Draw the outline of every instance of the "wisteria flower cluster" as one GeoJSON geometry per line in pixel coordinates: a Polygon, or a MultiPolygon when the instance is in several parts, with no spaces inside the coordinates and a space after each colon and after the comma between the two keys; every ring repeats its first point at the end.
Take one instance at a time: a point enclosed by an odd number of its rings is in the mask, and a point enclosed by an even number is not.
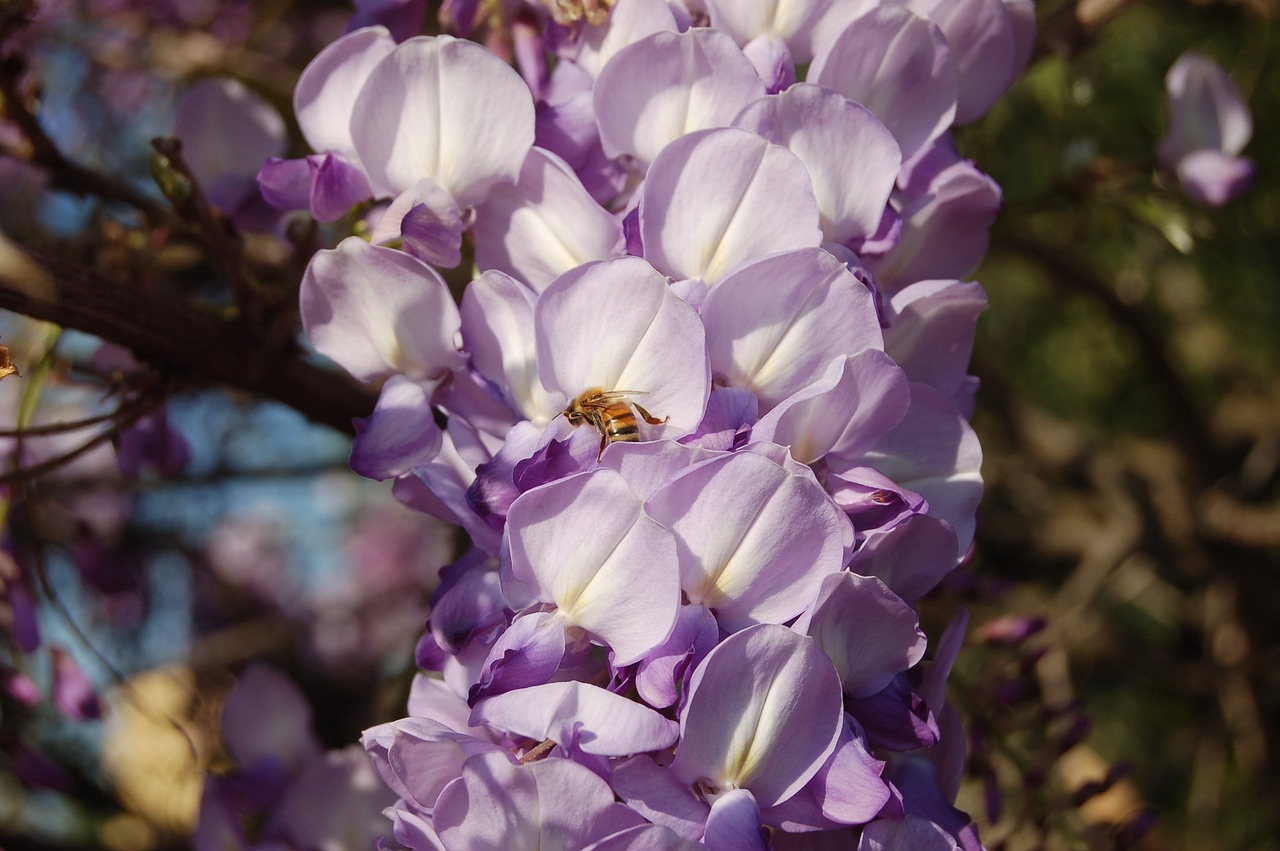
{"type": "Polygon", "coordinates": [[[350,463],[362,476],[391,481],[402,503],[463,527],[471,550],[443,572],[423,639],[407,718],[367,730],[363,744],[398,801],[388,812],[395,844],[412,849],[979,849],[970,818],[952,806],[963,762],[963,734],[945,684],[966,626],[961,612],[929,651],[913,604],[962,561],[972,542],[982,452],[968,422],[975,385],[966,368],[984,291],[964,278],[982,257],[1000,189],[955,151],[948,129],[981,116],[1026,65],[1034,26],[1031,0],[750,0],[549,2],[506,5],[518,69],[480,44],[446,35],[397,41],[379,24],[348,32],[305,69],[294,93],[298,123],[315,153],[301,160],[270,159],[257,178],[270,202],[335,222],[357,203],[373,202],[367,233],[315,255],[302,282],[301,315],[314,346],[362,381],[384,381],[375,412],[358,426],[350,463]],[[478,269],[456,298],[439,273],[466,261],[478,269]]]}

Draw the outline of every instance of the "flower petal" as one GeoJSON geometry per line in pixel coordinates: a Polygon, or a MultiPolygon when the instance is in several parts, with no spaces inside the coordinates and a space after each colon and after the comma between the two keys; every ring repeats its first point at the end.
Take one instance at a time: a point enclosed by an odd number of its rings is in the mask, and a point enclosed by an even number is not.
{"type": "Polygon", "coordinates": [[[600,72],[594,90],[595,112],[605,152],[614,158],[625,154],[634,157],[641,168],[650,164],[668,144],[688,133],[715,127],[727,127],[744,106],[765,94],[765,87],[752,65],[727,35],[712,29],[698,27],[683,33],[659,32],[620,50],[600,72]]]}
{"type": "Polygon", "coordinates": [[[715,800],[707,819],[706,830],[702,841],[710,851],[768,851],[767,833],[760,823],[760,809],[752,793],[746,789],[735,789],[715,800]]]}
{"type": "Polygon", "coordinates": [[[857,851],[959,851],[959,847],[951,835],[934,823],[920,816],[906,815],[902,821],[878,820],[867,824],[858,845],[857,851]]]}
{"type": "Polygon", "coordinates": [[[301,310],[304,327],[318,351],[339,363],[360,381],[372,381],[398,373],[417,379],[437,378],[464,365],[453,339],[460,326],[458,311],[442,279],[429,266],[403,252],[370,245],[355,236],[343,240],[337,248],[315,253],[301,282],[301,310]]]}
{"type": "Polygon", "coordinates": [[[978,282],[942,281],[926,281],[907,286],[892,297],[890,305],[894,315],[890,326],[885,332],[885,350],[902,368],[911,381],[930,385],[944,397],[954,401],[965,387],[978,317],[988,306],[986,293],[978,282]]]}
{"type": "Polygon", "coordinates": [[[535,147],[530,150],[514,185],[495,187],[486,202],[477,209],[472,231],[476,246],[476,263],[480,269],[494,269],[510,274],[540,292],[557,276],[589,261],[607,259],[623,254],[622,222],[595,202],[566,163],[556,155],[535,147]]]}
{"type": "Polygon", "coordinates": [[[913,602],[935,587],[957,563],[957,536],[951,525],[937,518],[916,513],[887,531],[870,534],[847,567],[851,570],[862,575],[878,577],[896,594],[905,601],[913,602]]]}
{"type": "Polygon", "coordinates": [[[824,241],[840,243],[873,235],[878,228],[901,164],[901,153],[892,133],[866,108],[829,89],[811,84],[799,84],[776,96],[760,99],[746,108],[734,121],[735,126],[751,130],[769,141],[788,148],[804,163],[811,177],[820,212],[824,241]]]}
{"type": "Polygon", "coordinates": [[[583,851],[705,851],[704,845],[683,838],[668,827],[656,824],[646,824],[625,830],[589,846],[583,851]]]}
{"type": "Polygon", "coordinates": [[[799,614],[814,597],[823,578],[840,570],[844,558],[843,525],[839,511],[812,477],[791,472],[761,455],[745,452],[730,454],[699,465],[656,492],[645,506],[650,515],[675,535],[683,590],[691,602],[714,610],[721,629],[735,631],[761,622],[782,623],[799,614]]]}
{"type": "Polygon", "coordinates": [[[615,802],[609,786],[589,769],[567,759],[551,758],[525,765],[514,765],[507,755],[494,753],[472,756],[463,766],[461,778],[441,792],[431,819],[446,848],[473,851],[568,851],[584,847],[595,841],[642,822],[640,818],[615,802]]]}
{"type": "Polygon", "coordinates": [[[619,797],[630,807],[655,824],[664,825],[683,838],[690,840],[700,838],[704,831],[709,807],[687,784],[682,782],[667,768],[660,766],[649,756],[641,755],[619,763],[614,769],[612,784],[619,797]]]}
{"type": "Polygon", "coordinates": [[[838,357],[831,362],[822,378],[785,399],[756,424],[751,433],[752,440],[767,441],[790,447],[793,459],[811,465],[829,452],[859,453],[869,448],[885,433],[900,421],[911,403],[908,378],[888,355],[876,349],[868,349],[856,355],[838,357]]]}
{"type": "Polygon", "coordinates": [[[407,473],[415,466],[430,461],[442,447],[442,432],[434,420],[431,404],[431,395],[436,382],[420,383],[396,374],[383,385],[373,414],[369,418],[357,421],[357,433],[352,444],[350,463],[353,471],[362,476],[381,481],[407,473]]]}
{"type": "Polygon", "coordinates": [[[267,158],[281,156],[287,143],[284,121],[271,103],[232,78],[206,78],[192,85],[181,98],[175,118],[174,132],[183,142],[183,156],[194,177],[207,190],[222,178],[254,178],[267,158]]]}
{"type": "Polygon", "coordinates": [[[650,169],[643,188],[640,203],[640,229],[646,258],[659,270],[677,279],[698,278],[712,286],[740,264],[764,254],[820,245],[819,212],[805,165],[791,152],[743,129],[726,128],[687,135],[666,147],[650,169]]]}
{"type": "Polygon", "coordinates": [[[304,137],[315,153],[333,151],[351,156],[356,153],[350,130],[350,120],[358,94],[375,66],[397,46],[384,26],[371,26],[348,33],[327,46],[311,60],[298,79],[293,98],[294,111],[304,137]]]}
{"type": "Polygon", "coordinates": [[[831,663],[812,641],[778,625],[759,625],[730,636],[711,652],[693,675],[688,705],[681,719],[681,744],[670,770],[687,783],[701,782],[720,789],[749,789],[763,808],[791,798],[822,766],[838,741],[843,721],[839,679],[831,663]]]}
{"type": "Polygon", "coordinates": [[[871,348],[882,349],[881,331],[872,295],[833,255],[815,247],[760,257],[739,267],[711,290],[701,308],[712,370],[718,382],[749,389],[759,397],[762,413],[822,377],[833,359],[871,348]]]}
{"type": "Polygon", "coordinates": [[[1177,164],[1176,175],[1183,188],[1194,200],[1212,207],[1219,207],[1243,193],[1252,184],[1255,174],[1255,164],[1250,158],[1234,157],[1217,150],[1207,149],[1194,152],[1185,157],[1177,164]]]}
{"type": "Polygon", "coordinates": [[[1018,63],[1020,47],[1014,22],[1003,0],[907,0],[905,6],[939,26],[947,40],[957,72],[957,109],[955,120],[958,124],[969,123],[982,116],[994,102],[1013,82],[1022,69],[1018,63]]]}
{"type": "Polygon", "coordinates": [[[668,531],[645,514],[642,503],[617,471],[602,469],[575,475],[526,492],[510,506],[507,529],[513,576],[531,586],[541,601],[556,604],[561,618],[602,640],[613,649],[615,666],[632,664],[666,641],[674,626],[680,605],[678,568],[674,541],[668,531]]]}
{"type": "Polygon", "coordinates": [[[908,202],[902,210],[902,231],[898,243],[882,257],[864,257],[876,277],[877,282],[888,295],[894,293],[909,283],[924,280],[963,278],[974,270],[985,255],[989,240],[988,231],[1004,201],[1000,187],[968,161],[959,160],[952,165],[940,171],[922,195],[908,202]]]}
{"type": "Polygon", "coordinates": [[[517,618],[493,643],[478,681],[472,688],[470,697],[473,701],[518,689],[547,683],[559,668],[565,654],[566,640],[563,620],[545,612],[536,612],[517,618]]]}
{"type": "Polygon", "coordinates": [[[460,308],[462,337],[475,369],[496,387],[513,409],[536,424],[545,425],[563,409],[567,400],[563,395],[547,393],[538,374],[534,322],[535,293],[527,286],[499,271],[488,271],[469,284],[464,291],[460,308]]]}
{"type": "Polygon", "coordinates": [[[246,669],[228,697],[222,713],[222,741],[227,750],[239,765],[246,768],[263,758],[275,759],[286,765],[295,766],[318,748],[310,733],[310,706],[295,684],[275,669],[262,663],[256,663],[246,669]]]}
{"type": "Polygon", "coordinates": [[[585,753],[603,756],[624,756],[664,749],[675,743],[679,734],[676,724],[649,707],[602,688],[578,681],[568,681],[523,688],[478,701],[473,709],[472,722],[486,724],[509,733],[541,741],[549,739],[566,747],[573,741],[585,753]]]}
{"type": "Polygon", "coordinates": [[[956,113],[957,87],[956,72],[946,40],[938,27],[901,6],[886,3],[852,22],[811,64],[807,80],[831,88],[872,111],[896,136],[904,161],[950,126],[956,113]]]}
{"type": "Polygon", "coordinates": [[[1197,150],[1214,149],[1233,157],[1240,153],[1252,136],[1252,118],[1246,102],[1229,76],[1213,61],[1194,51],[1187,51],[1168,70],[1165,81],[1169,120],[1168,128],[1159,145],[1158,155],[1165,168],[1172,170],[1187,155],[1197,150]]]}
{"type": "Polygon", "coordinates": [[[877,0],[705,0],[713,26],[726,32],[742,45],[760,36],[766,35],[784,39],[798,63],[809,63],[816,52],[846,27],[848,23],[874,5],[877,0]]]}
{"type": "MultiPolygon", "coordinates": [[[[982,452],[976,435],[952,405],[927,385],[911,384],[912,404],[902,422],[861,457],[860,463],[874,468],[901,486],[922,494],[929,504],[928,515],[947,521],[955,530],[958,538],[958,556],[965,553],[973,539],[976,509],[981,498],[983,486],[980,472],[982,452]]],[[[844,465],[832,462],[833,471],[838,472],[844,465]]]]}
{"type": "Polygon", "coordinates": [[[815,602],[795,627],[809,634],[832,660],[840,676],[844,691],[854,698],[869,697],[883,690],[896,675],[919,662],[926,648],[926,641],[915,612],[878,579],[842,572],[824,579],[815,602]]]}
{"type": "Polygon", "coordinates": [[[376,193],[395,196],[427,177],[450,193],[461,209],[481,203],[495,183],[514,182],[534,137],[534,110],[529,90],[521,78],[495,55],[476,44],[446,36],[414,38],[402,43],[374,67],[356,100],[350,127],[355,146],[376,193]]]}
{"type": "Polygon", "coordinates": [[[671,7],[663,0],[626,0],[613,8],[606,23],[602,25],[584,25],[569,44],[558,47],[557,51],[562,57],[570,59],[593,77],[598,77],[601,71],[618,51],[657,32],[676,32],[678,28],[671,7]]]}

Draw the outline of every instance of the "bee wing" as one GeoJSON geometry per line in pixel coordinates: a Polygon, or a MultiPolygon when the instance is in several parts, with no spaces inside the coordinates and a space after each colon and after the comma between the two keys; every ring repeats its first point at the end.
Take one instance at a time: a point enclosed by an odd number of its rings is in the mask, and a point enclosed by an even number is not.
{"type": "Polygon", "coordinates": [[[649,395],[647,391],[635,391],[617,390],[615,391],[605,391],[592,393],[579,398],[575,404],[580,408],[603,409],[610,407],[614,404],[619,402],[630,404],[630,397],[649,395]]]}

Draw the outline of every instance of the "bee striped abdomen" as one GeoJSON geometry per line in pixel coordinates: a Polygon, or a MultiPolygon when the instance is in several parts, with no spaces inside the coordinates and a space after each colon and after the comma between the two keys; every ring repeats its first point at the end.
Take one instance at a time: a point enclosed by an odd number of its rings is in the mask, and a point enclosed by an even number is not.
{"type": "Polygon", "coordinates": [[[638,442],[640,438],[638,424],[634,413],[628,404],[613,404],[601,412],[601,419],[604,433],[609,441],[626,442],[638,442]]]}

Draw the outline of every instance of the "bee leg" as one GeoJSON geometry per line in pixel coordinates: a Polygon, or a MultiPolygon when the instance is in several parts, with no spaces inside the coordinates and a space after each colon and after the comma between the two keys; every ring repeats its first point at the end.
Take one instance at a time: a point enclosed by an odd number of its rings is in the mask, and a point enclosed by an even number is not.
{"type": "Polygon", "coordinates": [[[597,456],[597,463],[600,462],[603,452],[608,444],[608,434],[602,434],[599,448],[597,456]]]}
{"type": "Polygon", "coordinates": [[[646,422],[653,425],[663,424],[669,420],[669,416],[661,419],[652,416],[645,408],[638,404],[633,403],[635,408],[646,422]]]}

